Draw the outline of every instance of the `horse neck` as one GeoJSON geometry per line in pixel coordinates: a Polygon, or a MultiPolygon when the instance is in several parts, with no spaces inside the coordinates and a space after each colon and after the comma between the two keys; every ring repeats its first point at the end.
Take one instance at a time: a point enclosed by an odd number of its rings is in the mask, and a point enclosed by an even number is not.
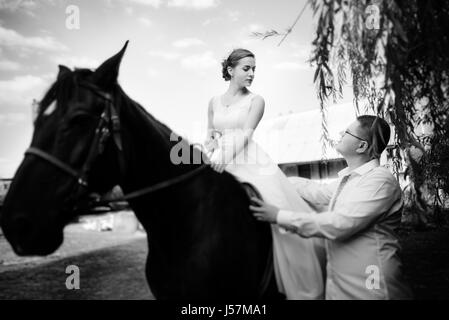
{"type": "MultiPolygon", "coordinates": [[[[177,141],[171,141],[166,127],[157,127],[162,125],[142,112],[137,106],[121,111],[123,144],[126,170],[121,187],[126,194],[181,175],[199,166],[197,165],[179,165],[173,164],[170,158],[170,150],[177,141]]],[[[205,183],[206,177],[203,172],[202,177],[194,177],[196,186],[194,194],[188,183],[182,183],[172,187],[139,197],[129,201],[131,207],[146,230],[155,238],[165,238],[167,230],[174,219],[186,219],[185,213],[190,212],[197,206],[198,198],[207,189],[200,186],[205,183]]],[[[191,151],[195,149],[183,141],[191,151]]]]}
{"type": "Polygon", "coordinates": [[[194,169],[198,165],[178,165],[173,163],[170,158],[170,152],[173,146],[181,142],[189,150],[189,153],[198,152],[185,141],[171,141],[170,130],[140,109],[136,103],[121,109],[123,147],[124,151],[126,171],[124,175],[122,188],[127,192],[150,186],[180,175],[194,169]]]}

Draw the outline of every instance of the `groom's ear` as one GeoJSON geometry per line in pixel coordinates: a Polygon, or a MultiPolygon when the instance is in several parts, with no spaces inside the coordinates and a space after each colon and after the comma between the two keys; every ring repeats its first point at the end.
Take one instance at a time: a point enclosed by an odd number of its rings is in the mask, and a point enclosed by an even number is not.
{"type": "Polygon", "coordinates": [[[362,154],[366,152],[367,151],[369,146],[367,141],[360,141],[358,148],[356,150],[357,153],[362,154]]]}

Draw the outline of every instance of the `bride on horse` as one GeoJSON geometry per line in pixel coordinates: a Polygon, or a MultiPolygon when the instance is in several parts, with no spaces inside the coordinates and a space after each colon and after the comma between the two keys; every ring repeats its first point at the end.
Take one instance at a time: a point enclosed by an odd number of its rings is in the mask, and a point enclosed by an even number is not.
{"type": "MultiPolygon", "coordinates": [[[[222,63],[222,74],[225,81],[229,81],[229,88],[224,94],[215,96],[210,100],[208,108],[208,135],[206,139],[205,146],[209,153],[212,167],[218,172],[228,171],[243,182],[248,182],[255,186],[266,201],[281,207],[303,212],[312,212],[306,202],[299,197],[294,188],[283,173],[258,144],[252,139],[252,135],[263,115],[265,106],[264,99],[260,95],[252,93],[248,88],[252,83],[256,67],[254,54],[246,49],[235,49],[222,63]]],[[[272,227],[274,266],[278,290],[285,295],[287,299],[322,299],[324,295],[324,290],[321,259],[322,255],[322,249],[318,239],[305,239],[287,232],[277,226],[272,227]]]]}

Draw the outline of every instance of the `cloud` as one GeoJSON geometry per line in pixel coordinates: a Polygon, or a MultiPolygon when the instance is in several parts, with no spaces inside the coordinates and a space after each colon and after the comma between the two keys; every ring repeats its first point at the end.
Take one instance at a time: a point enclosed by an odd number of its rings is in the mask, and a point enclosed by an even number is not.
{"type": "Polygon", "coordinates": [[[125,10],[126,14],[132,16],[134,12],[134,9],[133,8],[128,6],[128,7],[125,8],[125,10]]]}
{"type": "Polygon", "coordinates": [[[189,9],[193,9],[197,10],[206,9],[217,6],[219,4],[219,0],[170,0],[167,5],[169,7],[185,8],[189,9]]]}
{"type": "Polygon", "coordinates": [[[238,21],[241,14],[239,11],[228,11],[227,14],[230,20],[234,22],[238,21]]]}
{"type": "Polygon", "coordinates": [[[0,81],[0,106],[16,107],[31,107],[31,105],[33,98],[40,98],[44,95],[44,90],[48,87],[49,81],[41,77],[37,77],[32,75],[26,75],[22,76],[17,76],[12,79],[0,81]]]}
{"type": "Polygon", "coordinates": [[[129,4],[136,4],[140,5],[149,6],[155,8],[159,8],[162,2],[162,0],[123,0],[123,2],[125,2],[129,4]]]}
{"type": "Polygon", "coordinates": [[[0,83],[0,91],[7,92],[5,91],[16,92],[20,92],[29,90],[34,88],[37,86],[41,85],[44,81],[39,77],[38,77],[31,75],[27,75],[23,76],[17,76],[10,80],[1,80],[0,83]]]}
{"type": "Polygon", "coordinates": [[[171,61],[179,59],[181,56],[181,54],[173,52],[161,51],[160,50],[158,51],[154,50],[156,51],[149,51],[148,54],[149,55],[153,57],[160,58],[171,61]]]}
{"type": "Polygon", "coordinates": [[[62,0],[38,0],[40,1],[32,0],[0,0],[0,10],[6,10],[14,13],[18,12],[22,12],[34,18],[38,16],[34,13],[37,9],[45,5],[55,5],[58,1],[60,4],[62,0]]]}
{"type": "Polygon", "coordinates": [[[6,126],[11,126],[26,122],[26,121],[30,121],[29,119],[29,115],[28,115],[24,113],[3,113],[5,114],[0,114],[0,124],[6,126]]]}
{"type": "Polygon", "coordinates": [[[0,164],[8,163],[11,161],[8,159],[0,157],[0,164]]]}
{"type": "MultiPolygon", "coordinates": [[[[153,57],[163,59],[169,61],[180,61],[182,67],[189,69],[195,69],[202,70],[218,66],[218,62],[213,56],[212,51],[207,51],[203,53],[190,55],[186,56],[176,52],[160,51],[151,51],[147,53],[153,57]]],[[[155,72],[149,70],[149,76],[154,76],[155,72]]]]}
{"type": "Polygon", "coordinates": [[[250,32],[262,32],[266,30],[267,29],[263,26],[259,24],[249,24],[251,25],[247,26],[247,30],[250,32]]]}
{"type": "Polygon", "coordinates": [[[33,9],[37,7],[37,5],[36,1],[32,0],[0,0],[0,10],[4,10],[4,9],[12,11],[16,11],[22,9],[28,10],[33,9]]]}
{"type": "Polygon", "coordinates": [[[138,22],[142,25],[146,27],[150,27],[152,25],[152,21],[149,19],[144,17],[140,17],[139,19],[138,17],[138,22]]]}
{"type": "Polygon", "coordinates": [[[66,51],[67,47],[55,40],[50,36],[40,37],[27,37],[22,35],[14,30],[5,28],[0,25],[0,45],[17,49],[39,50],[50,51],[66,51]]]}
{"type": "Polygon", "coordinates": [[[206,19],[206,20],[202,22],[202,26],[207,26],[212,23],[212,19],[206,19]]]}
{"type": "Polygon", "coordinates": [[[298,59],[302,61],[306,61],[310,58],[312,50],[312,49],[311,45],[303,45],[293,42],[291,42],[287,44],[291,47],[292,51],[291,57],[298,59]]]}
{"type": "Polygon", "coordinates": [[[206,69],[214,67],[216,67],[219,65],[218,61],[214,58],[212,52],[208,51],[201,54],[197,54],[189,56],[186,57],[181,60],[181,64],[184,68],[191,69],[206,69]]]}
{"type": "Polygon", "coordinates": [[[57,64],[61,64],[66,66],[72,69],[76,68],[80,68],[95,69],[100,65],[100,62],[94,59],[89,58],[84,56],[78,57],[74,56],[62,55],[64,56],[59,56],[55,57],[53,61],[57,64]]]}
{"type": "Polygon", "coordinates": [[[218,17],[208,18],[201,23],[201,25],[205,27],[206,26],[213,24],[217,25],[225,21],[224,16],[216,16],[218,17]]]}
{"type": "Polygon", "coordinates": [[[281,70],[310,70],[311,68],[308,64],[304,63],[294,62],[282,62],[274,65],[274,69],[281,70]]]}
{"type": "Polygon", "coordinates": [[[196,38],[185,38],[176,41],[171,44],[175,47],[180,48],[185,48],[194,46],[198,46],[205,45],[204,41],[201,40],[196,38]]]}
{"type": "Polygon", "coordinates": [[[148,68],[147,71],[147,75],[150,77],[155,77],[159,75],[159,72],[156,70],[152,68],[148,68]]]}
{"type": "Polygon", "coordinates": [[[0,61],[0,70],[3,71],[16,71],[20,69],[21,67],[19,63],[13,61],[7,60],[4,60],[0,61]]]}

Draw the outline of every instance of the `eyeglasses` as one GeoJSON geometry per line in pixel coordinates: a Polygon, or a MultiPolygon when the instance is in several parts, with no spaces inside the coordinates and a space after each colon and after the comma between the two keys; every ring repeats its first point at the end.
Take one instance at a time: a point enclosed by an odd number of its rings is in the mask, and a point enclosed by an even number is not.
{"type": "Polygon", "coordinates": [[[346,131],[345,129],[344,134],[348,134],[354,137],[359,140],[367,142],[367,140],[365,139],[363,139],[353,134],[347,130],[346,131]]]}

